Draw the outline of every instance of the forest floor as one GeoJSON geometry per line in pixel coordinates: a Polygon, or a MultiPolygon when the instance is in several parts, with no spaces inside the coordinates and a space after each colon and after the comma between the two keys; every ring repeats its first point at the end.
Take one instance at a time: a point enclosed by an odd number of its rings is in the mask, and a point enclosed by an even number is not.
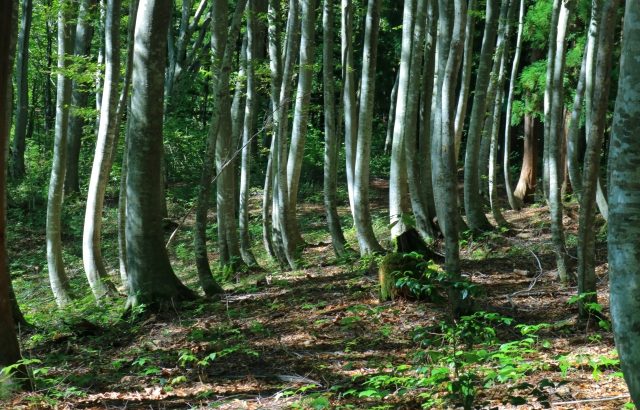
{"type": "MultiPolygon", "coordinates": [[[[586,323],[577,321],[576,288],[561,286],[555,276],[547,208],[539,206],[504,214],[512,226],[509,231],[462,239],[463,274],[482,290],[474,299],[475,316],[450,323],[446,305],[402,299],[379,303],[377,275],[364,262],[335,260],[327,235],[321,231],[324,215],[316,205],[303,205],[300,217],[310,245],[304,253],[305,268],[292,272],[251,273],[231,279],[221,300],[200,300],[162,312],[144,312],[135,320],[120,318],[122,298],[97,308],[90,303],[61,315],[54,312],[44,276],[37,266],[24,268],[16,283],[19,300],[31,300],[24,310],[37,329],[22,332],[24,356],[32,360],[37,392],[10,395],[0,402],[1,408],[137,409],[208,408],[231,409],[409,409],[430,408],[496,408],[612,409],[631,408],[627,388],[622,378],[609,325],[607,270],[602,222],[593,228],[599,231],[597,247],[599,304],[593,306],[593,312],[602,311],[586,323]]],[[[565,225],[570,253],[575,254],[577,220],[575,207],[569,205],[565,225]]],[[[177,244],[173,257],[178,259],[191,242],[188,236],[177,244]]],[[[12,245],[14,253],[28,245],[17,240],[12,245]]],[[[378,230],[387,230],[382,214],[377,219],[378,230]]],[[[28,237],[32,247],[43,239],[28,237]]],[[[174,265],[179,272],[186,262],[179,261],[174,265]]],[[[353,240],[353,231],[347,231],[347,239],[353,240]]],[[[70,275],[82,276],[79,268],[70,275]]]]}

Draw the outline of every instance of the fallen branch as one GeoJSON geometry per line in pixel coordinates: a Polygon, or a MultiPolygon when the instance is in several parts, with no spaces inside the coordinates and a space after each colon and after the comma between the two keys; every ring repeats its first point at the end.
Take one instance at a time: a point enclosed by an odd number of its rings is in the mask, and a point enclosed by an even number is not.
{"type": "Polygon", "coordinates": [[[625,399],[631,398],[629,394],[624,394],[626,395],[622,395],[611,397],[599,398],[593,399],[589,399],[569,401],[561,402],[551,403],[552,406],[571,405],[585,403],[590,403],[610,401],[625,399]]]}

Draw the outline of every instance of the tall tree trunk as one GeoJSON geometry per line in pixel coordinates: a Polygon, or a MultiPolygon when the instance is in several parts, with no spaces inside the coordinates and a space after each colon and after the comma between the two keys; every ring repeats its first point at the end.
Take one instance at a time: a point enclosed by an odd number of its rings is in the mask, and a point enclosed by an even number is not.
{"type": "Polygon", "coordinates": [[[465,37],[463,61],[462,66],[461,87],[457,104],[455,122],[455,155],[457,161],[460,150],[464,125],[467,114],[468,100],[469,100],[473,63],[473,49],[476,21],[473,13],[476,6],[476,0],[469,0],[468,5],[468,10],[467,21],[465,31],[465,37]]]}
{"type": "Polygon", "coordinates": [[[583,57],[574,99],[573,107],[569,119],[567,134],[567,168],[573,194],[580,200],[582,193],[582,174],[580,154],[580,121],[585,93],[586,67],[588,52],[588,42],[586,42],[583,57]]]}
{"type": "Polygon", "coordinates": [[[624,19],[623,37],[617,98],[614,114],[613,125],[609,156],[609,202],[610,210],[608,226],[608,248],[610,287],[610,303],[616,347],[619,353],[623,372],[633,401],[636,405],[640,405],[640,315],[640,299],[637,294],[640,284],[640,275],[638,269],[640,265],[640,203],[640,190],[638,184],[640,177],[640,103],[640,71],[637,64],[637,58],[640,53],[640,3],[636,1],[627,1],[624,19]]]}
{"type": "Polygon", "coordinates": [[[315,43],[314,45],[315,17],[315,0],[301,0],[301,34],[298,81],[295,103],[291,140],[287,163],[288,204],[287,225],[291,227],[296,247],[302,245],[299,226],[296,215],[298,191],[308,124],[309,108],[311,97],[315,43]]]}
{"type": "MultiPolygon", "coordinates": [[[[436,97],[440,103],[434,123],[433,143],[432,147],[433,175],[434,190],[436,190],[436,202],[438,219],[445,236],[445,270],[449,279],[454,283],[460,279],[460,264],[459,251],[457,174],[455,154],[455,94],[458,74],[463,52],[466,11],[466,3],[462,0],[457,0],[453,3],[443,0],[439,0],[439,37],[443,36],[438,46],[438,50],[448,50],[444,70],[438,72],[438,87],[436,97]]],[[[453,316],[459,316],[465,309],[459,291],[452,285],[449,290],[449,302],[453,316]]],[[[445,58],[441,54],[438,58],[445,58]]]]}
{"type": "Polygon", "coordinates": [[[338,154],[337,115],[336,111],[334,78],[333,74],[334,66],[333,45],[334,37],[333,33],[334,27],[334,12],[332,0],[324,0],[322,21],[323,33],[323,79],[324,101],[324,118],[325,138],[323,188],[325,209],[328,227],[331,235],[333,248],[338,259],[346,254],[346,241],[344,237],[337,209],[337,176],[338,154]]]}
{"type": "MultiPolygon", "coordinates": [[[[18,15],[17,1],[0,0],[0,7],[3,11],[0,15],[0,27],[3,27],[3,34],[0,38],[0,329],[0,367],[13,365],[20,361],[21,355],[12,312],[10,293],[11,286],[7,253],[7,216],[6,191],[7,169],[6,165],[7,151],[10,134],[11,102],[11,75],[14,59],[16,40],[16,23],[18,15]]],[[[22,383],[24,387],[31,387],[25,367],[19,367],[18,372],[18,377],[26,377],[26,381],[22,383]]]]}
{"type": "Polygon", "coordinates": [[[28,100],[28,76],[29,54],[28,50],[32,19],[33,0],[22,0],[22,13],[18,38],[18,52],[16,66],[16,83],[17,93],[16,118],[11,167],[11,177],[17,180],[22,178],[25,174],[25,156],[27,125],[29,113],[28,100]]]}
{"type": "Polygon", "coordinates": [[[380,15],[380,0],[368,0],[365,28],[362,64],[362,71],[360,93],[360,108],[358,118],[357,140],[355,154],[354,181],[354,200],[355,222],[361,255],[372,253],[381,253],[385,250],[376,240],[372,225],[369,201],[369,176],[371,141],[372,135],[373,107],[375,91],[375,76],[380,15]]]}
{"type": "Polygon", "coordinates": [[[255,71],[255,44],[256,0],[249,0],[247,10],[247,27],[246,36],[247,40],[246,53],[246,100],[244,112],[244,121],[243,126],[241,168],[240,174],[239,211],[240,249],[243,260],[249,266],[258,266],[251,249],[251,241],[249,229],[249,214],[251,151],[254,128],[254,119],[256,103],[254,71],[255,71]]]}
{"type": "Polygon", "coordinates": [[[518,27],[515,52],[513,60],[509,86],[505,117],[504,153],[503,156],[503,171],[506,191],[509,204],[513,210],[520,210],[522,206],[522,201],[517,200],[512,190],[509,168],[511,149],[511,129],[512,109],[514,92],[519,68],[519,64],[522,50],[522,36],[524,24],[525,7],[524,0],[519,0],[519,10],[518,27]]]}
{"type": "Polygon", "coordinates": [[[357,143],[358,123],[358,116],[356,100],[355,66],[353,44],[353,7],[352,0],[341,0],[341,53],[343,88],[342,96],[343,100],[346,170],[347,186],[350,208],[355,221],[355,203],[354,205],[355,191],[354,185],[355,177],[355,163],[357,143]]]}
{"type": "Polygon", "coordinates": [[[597,59],[593,97],[594,104],[592,106],[590,134],[587,138],[587,143],[584,160],[584,170],[582,184],[582,193],[580,202],[578,243],[577,247],[578,261],[578,294],[590,294],[579,300],[580,315],[585,320],[590,313],[585,307],[587,303],[597,303],[597,294],[595,266],[595,230],[593,229],[595,216],[597,183],[600,169],[600,160],[601,148],[605,132],[611,75],[613,44],[616,25],[615,21],[619,0],[604,1],[599,33],[597,59]]]}
{"type": "MultiPolygon", "coordinates": [[[[79,163],[81,143],[85,121],[85,115],[80,111],[88,106],[89,93],[84,82],[75,79],[72,84],[72,94],[71,101],[72,109],[70,113],[67,150],[67,171],[65,175],[65,194],[79,193],[79,163]]],[[[74,56],[89,60],[93,31],[92,20],[91,16],[94,12],[97,4],[96,0],[84,0],[80,2],[80,6],[76,29],[74,49],[74,56]]]]}
{"type": "Polygon", "coordinates": [[[62,2],[58,16],[58,65],[55,134],[53,160],[48,195],[46,226],[47,256],[49,275],[52,290],[59,307],[63,307],[71,301],[69,283],[65,270],[62,255],[61,220],[62,214],[63,192],[64,179],[66,168],[67,138],[69,111],[69,105],[71,97],[71,79],[66,77],[64,73],[69,63],[67,53],[71,51],[73,40],[73,27],[71,23],[73,19],[73,8],[70,2],[62,2]]]}
{"type": "Polygon", "coordinates": [[[514,191],[514,196],[516,200],[525,203],[533,202],[537,179],[536,165],[538,156],[537,153],[537,140],[539,125],[532,113],[525,113],[524,118],[524,143],[521,170],[518,182],[514,191]]]}
{"type": "Polygon", "coordinates": [[[566,262],[566,252],[562,219],[563,219],[563,210],[561,194],[561,184],[563,179],[564,163],[560,162],[561,153],[564,136],[563,128],[564,122],[564,96],[563,77],[565,64],[566,32],[570,12],[563,0],[555,0],[554,5],[558,10],[556,37],[551,37],[550,42],[554,44],[554,53],[552,59],[548,63],[551,68],[551,80],[549,85],[551,89],[544,92],[549,94],[548,114],[544,117],[550,122],[545,127],[548,134],[545,138],[548,145],[547,163],[549,187],[549,205],[551,216],[552,241],[556,258],[558,277],[565,284],[568,280],[566,262]]]}
{"type": "Polygon", "coordinates": [[[464,205],[469,227],[475,231],[484,231],[492,228],[482,209],[482,202],[479,196],[480,188],[480,173],[479,167],[480,145],[485,116],[487,109],[487,95],[491,66],[491,59],[496,40],[498,21],[498,0],[486,0],[486,19],[482,45],[474,92],[473,104],[467,137],[464,171],[464,205]]]}
{"type": "Polygon", "coordinates": [[[391,147],[392,145],[395,114],[397,103],[397,97],[399,84],[400,74],[400,70],[398,70],[396,74],[396,78],[390,95],[390,100],[388,116],[387,121],[387,130],[385,140],[385,145],[384,150],[385,154],[390,154],[391,147]]]}
{"type": "Polygon", "coordinates": [[[83,262],[86,276],[95,298],[99,300],[104,296],[114,290],[109,281],[101,251],[101,231],[104,196],[113,159],[112,155],[118,123],[117,113],[118,97],[118,89],[120,77],[120,18],[121,0],[107,0],[107,8],[105,28],[105,74],[98,134],[88,191],[83,234],[83,262]]]}
{"type": "Polygon", "coordinates": [[[142,304],[153,305],[169,305],[173,300],[192,299],[195,295],[174,275],[164,243],[161,210],[159,206],[161,202],[161,160],[163,149],[162,131],[163,99],[164,72],[166,60],[166,46],[170,7],[170,0],[142,0],[139,5],[135,35],[135,48],[133,62],[131,105],[132,109],[129,119],[127,141],[128,156],[126,243],[129,280],[128,308],[142,304]]]}

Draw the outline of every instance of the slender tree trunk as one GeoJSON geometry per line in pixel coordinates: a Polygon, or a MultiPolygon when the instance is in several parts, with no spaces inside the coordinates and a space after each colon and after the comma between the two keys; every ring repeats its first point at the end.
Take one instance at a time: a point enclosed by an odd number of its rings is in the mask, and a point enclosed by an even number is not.
{"type": "Polygon", "coordinates": [[[246,101],[245,105],[242,144],[241,170],[240,177],[239,226],[240,232],[240,249],[243,260],[249,267],[258,266],[251,249],[251,240],[249,230],[249,214],[251,151],[254,128],[254,116],[256,104],[254,71],[255,61],[255,17],[256,9],[255,0],[249,0],[247,11],[247,27],[246,36],[247,40],[246,53],[246,101]]]}
{"type": "Polygon", "coordinates": [[[24,176],[26,171],[25,164],[25,155],[27,126],[29,113],[28,88],[29,42],[32,19],[33,0],[22,0],[22,13],[18,38],[18,52],[16,66],[16,85],[17,93],[16,118],[11,167],[11,177],[17,180],[24,176]]]}
{"type": "Polygon", "coordinates": [[[360,110],[358,118],[358,126],[354,173],[354,204],[356,228],[361,255],[384,252],[382,246],[376,240],[372,225],[369,201],[369,174],[373,113],[373,107],[375,91],[375,73],[376,67],[378,35],[380,19],[380,0],[368,0],[365,28],[362,64],[362,76],[360,92],[360,110]]]}
{"type": "Polygon", "coordinates": [[[355,69],[353,43],[353,7],[352,0],[341,0],[341,40],[343,91],[342,95],[344,113],[346,170],[347,184],[350,208],[355,221],[355,203],[354,205],[355,191],[354,185],[355,177],[355,163],[357,143],[358,124],[356,98],[355,69]]]}
{"type": "MultiPolygon", "coordinates": [[[[6,161],[10,132],[11,104],[11,79],[16,43],[16,25],[18,14],[17,1],[0,0],[0,27],[3,27],[3,34],[0,38],[0,330],[0,367],[14,365],[21,359],[21,355],[13,317],[11,302],[11,281],[8,269],[9,265],[7,257],[7,217],[6,213],[7,171],[6,161]]],[[[22,382],[23,387],[31,387],[26,370],[23,366],[18,369],[18,377],[25,378],[22,382]]]]}
{"type": "MultiPolygon", "coordinates": [[[[463,129],[468,110],[467,109],[470,92],[470,88],[473,64],[473,48],[476,22],[473,13],[468,13],[465,31],[465,37],[463,61],[462,66],[461,89],[458,98],[455,121],[455,154],[456,160],[458,159],[461,145],[463,129]]],[[[476,4],[476,0],[469,0],[467,8],[469,12],[475,11],[476,4]]]]}
{"type": "Polygon", "coordinates": [[[121,0],[107,0],[107,8],[105,28],[105,73],[100,116],[100,122],[88,192],[83,233],[83,262],[88,282],[97,301],[114,290],[108,278],[101,251],[101,231],[104,196],[113,159],[112,155],[118,123],[117,119],[118,91],[120,76],[120,18],[121,0]]]}
{"type": "Polygon", "coordinates": [[[513,210],[520,210],[522,206],[522,201],[517,200],[512,190],[509,170],[510,166],[511,142],[511,125],[513,98],[518,73],[519,65],[522,49],[522,36],[524,24],[525,7],[524,0],[519,0],[519,10],[518,27],[515,52],[513,60],[507,100],[505,119],[504,151],[503,160],[503,171],[506,191],[509,204],[513,210]]]}
{"type": "Polygon", "coordinates": [[[539,125],[532,114],[526,113],[524,116],[524,142],[521,171],[518,182],[514,191],[514,196],[516,200],[524,203],[533,202],[537,179],[536,165],[537,163],[537,138],[539,125]]]}
{"type": "Polygon", "coordinates": [[[58,16],[58,67],[55,136],[52,168],[48,196],[46,232],[48,269],[51,287],[59,307],[63,307],[71,301],[69,282],[65,270],[62,255],[61,221],[62,215],[63,191],[64,179],[66,168],[66,148],[69,112],[69,105],[71,97],[71,79],[64,76],[65,70],[69,63],[67,53],[71,50],[73,39],[72,33],[73,7],[69,2],[62,2],[58,16]]]}
{"type": "Polygon", "coordinates": [[[128,154],[126,244],[129,285],[128,308],[142,304],[153,305],[170,305],[174,300],[191,299],[196,295],[183,285],[173,272],[165,246],[160,205],[161,201],[161,160],[163,149],[162,131],[164,70],[166,61],[166,46],[170,7],[170,0],[142,0],[139,5],[135,35],[135,47],[133,63],[131,115],[129,119],[127,140],[128,154]]]}
{"type": "MultiPolygon", "coordinates": [[[[436,96],[439,102],[439,109],[434,122],[434,138],[432,148],[433,174],[434,188],[437,192],[437,199],[436,203],[438,219],[445,235],[445,270],[449,279],[453,282],[460,280],[460,264],[459,251],[457,174],[455,154],[455,94],[458,74],[463,52],[466,11],[466,3],[462,0],[455,0],[452,4],[445,0],[439,0],[439,31],[442,38],[438,50],[448,50],[444,70],[438,73],[439,86],[436,96]]],[[[453,315],[457,316],[465,311],[459,290],[452,286],[449,290],[449,301],[453,315]]]]}
{"type": "Polygon", "coordinates": [[[564,163],[560,162],[561,153],[564,136],[563,128],[564,118],[564,95],[563,78],[565,62],[566,32],[570,12],[563,0],[556,0],[558,9],[558,23],[555,37],[549,41],[555,43],[553,58],[549,63],[552,67],[551,71],[552,76],[550,84],[551,89],[548,93],[550,99],[548,117],[550,124],[546,126],[548,134],[546,138],[549,146],[547,156],[549,188],[549,204],[551,216],[551,222],[552,238],[556,260],[559,280],[566,284],[568,280],[566,262],[566,252],[562,220],[563,210],[561,194],[561,184],[563,179],[564,163]]]}
{"type": "Polygon", "coordinates": [[[556,130],[552,130],[552,122],[551,118],[552,106],[552,101],[554,69],[557,51],[558,27],[561,8],[561,3],[565,0],[554,0],[551,17],[549,39],[549,44],[547,56],[547,65],[545,81],[544,106],[544,119],[543,168],[543,192],[546,200],[550,202],[550,185],[549,187],[550,171],[549,167],[551,159],[549,150],[551,145],[550,137],[552,132],[556,132],[556,130]]]}
{"type": "Polygon", "coordinates": [[[579,151],[580,143],[580,120],[585,92],[586,67],[588,52],[588,41],[585,48],[575,95],[572,112],[569,120],[567,136],[567,167],[573,194],[580,200],[582,192],[582,174],[579,151]]]}
{"type": "Polygon", "coordinates": [[[385,154],[390,154],[391,148],[392,145],[395,114],[397,103],[397,97],[399,84],[400,74],[400,70],[398,70],[396,76],[392,90],[390,96],[390,100],[388,117],[387,122],[387,129],[385,141],[385,146],[384,150],[385,154]]]}
{"type": "Polygon", "coordinates": [[[590,134],[587,138],[587,144],[584,161],[584,171],[582,185],[583,189],[580,204],[578,242],[577,248],[578,258],[578,294],[590,293],[584,298],[579,300],[580,315],[585,320],[590,313],[586,307],[587,303],[597,303],[597,294],[595,266],[595,230],[593,229],[596,209],[596,195],[600,161],[601,148],[604,137],[611,75],[613,44],[616,24],[615,23],[619,0],[609,0],[604,2],[601,23],[601,30],[599,35],[597,59],[593,97],[594,104],[592,106],[590,134]]]}
{"type": "Polygon", "coordinates": [[[339,258],[346,254],[346,241],[344,237],[337,209],[337,176],[338,154],[337,117],[336,112],[334,78],[333,74],[334,66],[333,45],[334,15],[333,2],[329,0],[324,0],[322,21],[323,33],[323,73],[325,142],[324,157],[324,190],[324,202],[327,221],[335,254],[339,258]]]}
{"type": "Polygon", "coordinates": [[[640,405],[640,325],[638,288],[640,287],[640,277],[638,269],[640,265],[640,223],[640,192],[638,184],[640,177],[640,103],[640,71],[637,64],[637,57],[640,53],[640,3],[635,1],[627,1],[625,10],[619,81],[613,124],[609,156],[609,202],[610,210],[608,228],[608,247],[611,315],[613,320],[613,330],[617,349],[619,353],[623,372],[633,401],[636,405],[640,405]]]}
{"type": "MultiPolygon", "coordinates": [[[[67,171],[65,175],[65,194],[79,193],[79,182],[80,178],[79,171],[79,164],[81,141],[85,124],[84,116],[81,110],[87,107],[88,103],[89,93],[84,83],[78,80],[74,80],[72,86],[72,94],[71,101],[72,109],[70,113],[69,123],[67,151],[67,171]]],[[[93,30],[91,15],[96,7],[96,0],[81,0],[76,30],[74,49],[74,56],[89,60],[93,30]]]]}
{"type": "Polygon", "coordinates": [[[481,139],[487,105],[487,95],[491,66],[491,59],[496,40],[498,21],[498,0],[486,0],[486,19],[479,65],[476,78],[472,111],[470,118],[465,157],[464,174],[464,202],[468,226],[475,231],[484,231],[492,228],[482,209],[482,202],[479,196],[480,188],[480,179],[479,160],[481,139]]]}

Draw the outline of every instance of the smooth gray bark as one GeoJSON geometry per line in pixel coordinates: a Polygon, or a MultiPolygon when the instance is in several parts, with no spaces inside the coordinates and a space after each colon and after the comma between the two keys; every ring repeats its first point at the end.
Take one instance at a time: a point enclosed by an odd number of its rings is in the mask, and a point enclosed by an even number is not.
{"type": "Polygon", "coordinates": [[[464,175],[464,205],[469,228],[475,231],[484,231],[492,228],[482,209],[482,202],[479,195],[480,189],[480,171],[479,167],[480,145],[487,107],[487,94],[489,83],[491,67],[491,59],[495,45],[498,25],[498,0],[486,0],[486,18],[479,64],[477,72],[472,110],[470,117],[465,156],[464,175]]]}
{"type": "Polygon", "coordinates": [[[22,12],[20,24],[20,29],[18,37],[18,51],[16,65],[16,118],[12,151],[11,164],[11,176],[15,179],[20,179],[26,174],[25,161],[25,157],[28,116],[29,116],[28,87],[29,43],[32,19],[33,0],[22,0],[22,12]]]}
{"type": "MultiPolygon", "coordinates": [[[[65,175],[65,194],[78,193],[80,189],[80,183],[79,166],[81,143],[85,121],[85,116],[80,111],[88,106],[90,92],[87,88],[87,84],[75,79],[72,84],[72,93],[71,102],[72,108],[70,113],[67,150],[67,171],[65,175]]],[[[91,43],[93,36],[93,27],[91,15],[98,4],[96,0],[81,0],[80,7],[76,27],[74,50],[74,55],[89,60],[90,58],[91,43]]]]}
{"type": "Polygon", "coordinates": [[[581,161],[579,152],[580,140],[580,119],[582,112],[583,102],[585,94],[586,70],[589,43],[586,42],[578,81],[576,89],[573,106],[568,126],[567,137],[567,167],[573,194],[580,200],[582,192],[582,176],[581,161]]]}
{"type": "Polygon", "coordinates": [[[610,295],[610,306],[616,347],[620,357],[622,368],[632,399],[636,406],[640,405],[640,317],[637,313],[640,309],[640,298],[638,292],[640,285],[640,276],[638,268],[640,264],[640,190],[638,184],[640,180],[640,106],[640,70],[638,70],[638,57],[640,53],[640,3],[636,1],[626,1],[618,90],[614,115],[609,157],[609,203],[610,209],[608,231],[608,244],[610,295]]]}
{"type": "Polygon", "coordinates": [[[100,121],[87,197],[83,234],[83,262],[86,275],[94,297],[98,300],[114,290],[109,281],[101,250],[101,231],[104,196],[113,160],[112,156],[118,124],[117,117],[118,93],[120,74],[120,16],[121,0],[107,0],[107,8],[105,28],[105,73],[100,116],[100,121]]]}
{"type": "Polygon", "coordinates": [[[170,7],[170,0],[142,0],[139,5],[135,33],[135,47],[133,61],[131,109],[128,125],[127,146],[128,151],[126,243],[129,280],[128,307],[134,307],[141,304],[152,305],[169,305],[175,300],[192,299],[195,295],[174,275],[164,243],[161,203],[161,160],[163,152],[162,132],[164,71],[166,60],[166,46],[170,7]]]}
{"type": "Polygon", "coordinates": [[[398,70],[396,74],[396,78],[390,95],[390,99],[389,110],[387,120],[387,129],[385,141],[385,149],[384,147],[385,154],[389,154],[391,150],[392,143],[393,137],[393,132],[395,121],[395,113],[397,102],[397,98],[400,75],[400,70],[398,70]]]}
{"type": "Polygon", "coordinates": [[[357,145],[358,117],[356,97],[355,69],[353,43],[353,7],[352,0],[341,0],[341,53],[343,88],[342,96],[343,100],[344,118],[344,128],[347,187],[350,207],[355,222],[355,203],[354,205],[355,191],[354,184],[356,149],[357,145]]]}
{"type": "Polygon", "coordinates": [[[337,179],[338,157],[337,113],[336,113],[334,77],[333,75],[334,65],[333,47],[334,37],[333,33],[334,27],[334,10],[332,0],[323,0],[322,24],[323,30],[323,75],[324,107],[324,122],[325,136],[323,187],[325,211],[334,251],[337,257],[341,257],[346,254],[347,248],[340,221],[337,208],[337,179]]]}
{"type": "Polygon", "coordinates": [[[592,122],[587,139],[587,143],[584,159],[584,168],[582,184],[582,193],[580,203],[578,241],[577,247],[578,261],[578,294],[593,294],[579,300],[579,306],[581,317],[585,320],[590,313],[585,307],[587,303],[597,303],[597,294],[595,264],[595,241],[596,231],[593,227],[595,218],[597,184],[600,168],[601,147],[604,139],[611,78],[612,57],[615,29],[615,20],[620,0],[609,0],[604,2],[601,23],[601,29],[598,40],[595,78],[591,118],[592,122]]]}
{"type": "Polygon", "coordinates": [[[360,102],[358,120],[357,145],[355,150],[354,185],[354,200],[355,222],[361,255],[373,253],[382,253],[384,250],[375,237],[372,225],[369,201],[369,175],[373,114],[373,108],[375,88],[375,75],[377,55],[378,36],[380,20],[380,0],[368,0],[365,26],[360,95],[360,102]]]}
{"type": "Polygon", "coordinates": [[[58,63],[56,113],[54,146],[52,166],[48,195],[46,225],[47,258],[50,283],[54,296],[59,307],[63,307],[71,301],[69,281],[65,271],[62,255],[61,222],[64,178],[66,169],[66,148],[69,112],[69,105],[71,98],[71,79],[64,76],[64,72],[69,63],[67,53],[71,51],[73,40],[73,27],[71,23],[73,19],[73,9],[68,2],[64,2],[60,8],[58,15],[58,63]]]}
{"type": "MultiPolygon", "coordinates": [[[[455,155],[457,161],[460,150],[464,125],[467,114],[467,110],[470,91],[473,63],[473,46],[475,31],[476,19],[472,13],[468,13],[465,34],[464,50],[462,68],[461,81],[461,87],[457,104],[455,122],[455,155]]],[[[476,0],[469,0],[467,7],[468,11],[475,11],[476,4],[476,0]]]]}

